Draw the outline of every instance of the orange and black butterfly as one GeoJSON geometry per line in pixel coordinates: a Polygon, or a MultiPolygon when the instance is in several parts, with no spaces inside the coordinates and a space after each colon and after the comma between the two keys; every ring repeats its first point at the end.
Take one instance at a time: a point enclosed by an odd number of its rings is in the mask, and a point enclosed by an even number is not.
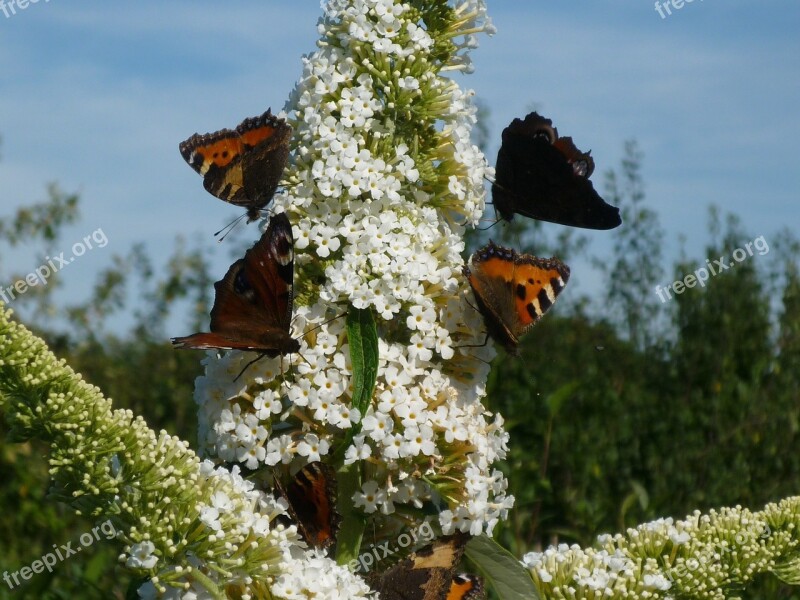
{"type": "Polygon", "coordinates": [[[211,314],[210,333],[197,333],[184,337],[173,338],[172,342],[176,348],[189,349],[231,349],[257,352],[264,356],[274,357],[298,352],[301,344],[290,333],[293,299],[293,241],[291,225],[285,212],[271,217],[267,230],[256,244],[246,252],[244,257],[233,263],[222,280],[215,283],[215,299],[211,314]]]}
{"type": "Polygon", "coordinates": [[[194,135],[179,144],[180,153],[189,165],[204,177],[204,187],[211,194],[225,201],[247,209],[248,222],[256,220],[260,211],[270,202],[278,186],[288,159],[292,128],[282,119],[275,117],[268,109],[262,116],[245,119],[235,130],[225,129],[212,133],[194,135]]]}
{"type": "Polygon", "coordinates": [[[481,579],[473,575],[456,574],[456,569],[462,558],[469,536],[462,533],[441,537],[432,544],[421,549],[384,571],[371,573],[365,578],[373,590],[378,591],[382,600],[480,600],[485,598],[485,590],[481,579]]]}
{"type": "Polygon", "coordinates": [[[602,230],[615,228],[621,224],[619,209],[606,203],[595,190],[589,178],[594,170],[594,163],[590,152],[584,153],[577,148],[570,137],[560,137],[551,120],[532,112],[523,119],[514,119],[502,134],[502,143],[497,157],[495,181],[492,187],[493,203],[502,218],[509,221],[517,214],[540,220],[576,227],[602,230]]]}
{"type": "Polygon", "coordinates": [[[556,258],[544,259],[499,246],[491,242],[473,254],[470,265],[464,265],[463,272],[470,285],[490,336],[512,354],[517,354],[520,337],[533,327],[554,303],[568,281],[570,274],[569,268],[556,258]]]}
{"type": "Polygon", "coordinates": [[[337,495],[337,483],[335,471],[332,467],[320,461],[316,461],[305,465],[285,487],[276,477],[275,486],[280,496],[287,500],[289,517],[296,525],[301,536],[307,544],[325,550],[335,547],[336,538],[341,521],[341,517],[336,509],[337,495]]]}

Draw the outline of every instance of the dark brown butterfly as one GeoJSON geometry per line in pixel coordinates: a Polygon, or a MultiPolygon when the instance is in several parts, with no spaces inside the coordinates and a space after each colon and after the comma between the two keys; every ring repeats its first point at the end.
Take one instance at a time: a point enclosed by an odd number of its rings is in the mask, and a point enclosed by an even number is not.
{"type": "Polygon", "coordinates": [[[619,209],[606,203],[595,190],[589,178],[594,170],[594,162],[589,152],[583,154],[574,144],[571,137],[560,137],[552,122],[533,111],[522,120],[516,119],[502,132],[502,143],[497,157],[495,182],[492,187],[493,203],[502,218],[510,222],[515,213],[535,219],[576,227],[601,230],[615,228],[621,224],[619,209]]]}
{"type": "Polygon", "coordinates": [[[290,335],[293,293],[293,240],[290,222],[285,213],[272,216],[266,231],[255,245],[246,252],[244,257],[233,263],[222,280],[215,283],[215,299],[211,314],[210,333],[197,333],[184,337],[173,338],[172,342],[176,348],[201,349],[231,349],[257,352],[264,356],[272,357],[298,352],[301,344],[290,335]]]}
{"type": "Polygon", "coordinates": [[[515,250],[499,246],[491,242],[473,254],[470,265],[464,265],[463,274],[468,280],[487,328],[487,333],[511,354],[517,354],[519,338],[532,328],[552,305],[569,280],[570,269],[556,258],[544,259],[526,254],[519,255],[515,250]]]}
{"type": "Polygon", "coordinates": [[[325,550],[334,546],[341,521],[341,517],[336,509],[337,495],[337,486],[336,473],[332,467],[320,461],[310,463],[300,470],[285,488],[276,477],[275,486],[281,496],[287,499],[289,516],[297,526],[300,534],[309,545],[325,550]]]}
{"type": "Polygon", "coordinates": [[[227,202],[247,208],[248,221],[257,220],[260,211],[270,202],[278,186],[288,159],[290,139],[293,129],[285,121],[274,116],[269,109],[262,116],[245,119],[235,130],[225,129],[212,133],[194,135],[179,144],[181,154],[188,164],[204,177],[204,187],[211,194],[227,202]]]}
{"type": "Polygon", "coordinates": [[[469,535],[459,533],[437,539],[433,544],[421,549],[383,572],[372,572],[365,578],[373,590],[378,591],[382,600],[479,600],[485,597],[485,591],[481,579],[470,575],[456,575],[455,570],[462,558],[469,535]]]}

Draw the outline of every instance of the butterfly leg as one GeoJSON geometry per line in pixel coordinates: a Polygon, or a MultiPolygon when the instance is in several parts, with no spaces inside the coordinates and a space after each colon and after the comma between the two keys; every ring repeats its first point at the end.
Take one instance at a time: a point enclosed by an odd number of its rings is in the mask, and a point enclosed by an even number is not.
{"type": "MultiPolygon", "coordinates": [[[[495,220],[488,226],[483,228],[477,228],[476,226],[476,231],[487,231],[494,227],[496,225],[502,220],[496,216],[495,220]]],[[[481,221],[487,220],[489,219],[481,219],[481,221]]]]}
{"type": "Polygon", "coordinates": [[[250,366],[254,364],[268,355],[264,353],[260,353],[256,358],[246,364],[234,380],[235,383],[250,366]]]}
{"type": "Polygon", "coordinates": [[[487,344],[490,336],[489,335],[487,331],[484,341],[480,344],[469,344],[465,345],[453,346],[453,348],[476,348],[485,347],[487,344]]]}
{"type": "MultiPolygon", "coordinates": [[[[453,348],[460,348],[481,347],[485,347],[488,342],[489,336],[488,331],[483,343],[479,344],[474,344],[454,346],[453,348]]],[[[471,303],[467,297],[464,297],[464,300],[474,311],[479,312],[477,308],[471,303]]]]}

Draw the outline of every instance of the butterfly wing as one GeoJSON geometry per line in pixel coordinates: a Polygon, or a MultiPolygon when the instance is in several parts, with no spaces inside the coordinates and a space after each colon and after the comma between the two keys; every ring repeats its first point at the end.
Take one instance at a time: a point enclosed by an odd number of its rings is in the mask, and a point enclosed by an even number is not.
{"type": "Polygon", "coordinates": [[[202,134],[195,134],[179,144],[179,151],[186,162],[201,176],[205,176],[211,168],[224,169],[242,152],[242,143],[239,134],[235,131],[228,129],[224,129],[213,133],[202,134]]]}
{"type": "Polygon", "coordinates": [[[482,579],[474,575],[466,574],[457,574],[454,578],[445,600],[483,600],[486,596],[485,588],[482,579]]]}
{"type": "Polygon", "coordinates": [[[513,325],[519,336],[524,334],[539,321],[554,303],[569,279],[570,272],[569,268],[556,258],[544,259],[529,255],[521,255],[516,259],[513,280],[515,313],[516,319],[513,325]]]}
{"type": "Polygon", "coordinates": [[[454,600],[461,600],[458,595],[450,597],[451,590],[454,582],[455,570],[463,555],[468,537],[464,534],[459,533],[449,536],[444,536],[432,544],[421,549],[383,572],[372,572],[365,578],[373,590],[378,591],[382,600],[454,600]]]}
{"type": "Polygon", "coordinates": [[[206,190],[213,195],[225,201],[238,205],[246,205],[248,201],[243,188],[243,175],[241,165],[241,157],[245,147],[239,134],[234,130],[224,129],[214,133],[196,134],[179,144],[179,151],[186,162],[204,178],[203,184],[206,190]]]}
{"type": "Polygon", "coordinates": [[[311,545],[326,550],[334,546],[341,521],[341,515],[336,511],[337,493],[336,475],[333,468],[319,461],[315,461],[302,468],[285,489],[276,479],[276,486],[281,494],[287,499],[291,518],[298,525],[298,529],[306,542],[311,545]]]}
{"type": "Polygon", "coordinates": [[[298,352],[300,345],[290,334],[290,323],[292,311],[293,275],[293,242],[290,222],[284,212],[272,217],[267,230],[253,247],[230,267],[223,279],[215,283],[215,301],[211,313],[211,333],[200,333],[185,337],[172,339],[176,347],[199,349],[219,348],[257,351],[269,356],[298,352]]]}
{"type": "Polygon", "coordinates": [[[559,138],[549,119],[545,119],[536,113],[531,113],[524,120],[516,119],[504,130],[496,164],[496,180],[492,187],[493,200],[502,218],[510,221],[515,213],[532,218],[571,226],[594,229],[611,229],[621,224],[618,209],[608,204],[597,194],[589,178],[595,166],[589,153],[581,153],[569,137],[559,138]]]}
{"type": "Polygon", "coordinates": [[[277,188],[288,160],[290,139],[293,130],[285,121],[273,116],[269,110],[261,116],[245,120],[236,129],[241,138],[244,148],[241,158],[242,185],[246,196],[249,200],[248,206],[260,210],[270,202],[277,188]]]}
{"type": "Polygon", "coordinates": [[[541,158],[558,139],[557,129],[552,126],[552,121],[532,112],[523,120],[516,118],[502,133],[502,141],[496,161],[496,180],[492,187],[493,201],[502,218],[509,221],[513,218],[514,213],[520,211],[527,195],[533,196],[542,195],[544,188],[551,187],[545,184],[549,173],[541,163],[541,158]],[[537,189],[529,189],[532,184],[537,189]]]}
{"type": "Polygon", "coordinates": [[[491,242],[472,256],[471,267],[466,266],[464,272],[472,289],[490,336],[512,354],[517,354],[519,338],[530,330],[552,305],[568,281],[570,272],[568,267],[555,258],[544,259],[525,254],[520,255],[512,249],[506,249],[491,242]]]}
{"type": "Polygon", "coordinates": [[[188,164],[204,177],[204,187],[211,194],[227,202],[248,208],[249,220],[256,220],[259,210],[269,203],[277,187],[288,159],[289,145],[292,129],[285,121],[274,116],[269,109],[262,116],[245,119],[234,131],[227,129],[203,135],[196,134],[178,145],[181,154],[188,164]]]}
{"type": "Polygon", "coordinates": [[[513,325],[516,319],[513,302],[509,302],[508,298],[511,294],[509,282],[504,279],[494,277],[484,272],[482,268],[472,269],[465,267],[464,273],[473,291],[479,312],[483,316],[488,335],[503,347],[511,354],[517,354],[519,341],[513,330],[513,325]]]}
{"type": "MultiPolygon", "coordinates": [[[[288,332],[292,313],[293,287],[293,240],[290,222],[285,212],[271,217],[267,230],[258,242],[238,261],[231,267],[223,280],[214,285],[218,292],[232,293],[247,305],[244,309],[248,313],[248,322],[261,321],[265,324],[288,332]]],[[[212,332],[216,323],[222,325],[220,319],[221,313],[212,310],[211,317],[212,332]]]]}

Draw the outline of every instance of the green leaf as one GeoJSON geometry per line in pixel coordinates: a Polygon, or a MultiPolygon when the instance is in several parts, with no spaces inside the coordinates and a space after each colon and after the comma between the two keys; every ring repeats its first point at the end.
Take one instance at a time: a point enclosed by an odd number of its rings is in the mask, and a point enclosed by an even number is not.
{"type": "MultiPolygon", "coordinates": [[[[368,408],[376,385],[378,366],[378,340],[377,329],[373,314],[370,309],[357,309],[350,307],[347,317],[347,324],[348,338],[353,374],[353,384],[352,407],[357,409],[363,417],[368,408]]],[[[352,435],[356,434],[360,429],[360,423],[352,428],[352,435]]]]}
{"type": "Polygon", "coordinates": [[[365,520],[363,514],[354,508],[352,500],[353,494],[361,489],[361,475],[360,462],[341,467],[337,472],[337,509],[342,518],[336,544],[336,559],[338,564],[345,565],[351,561],[358,558],[365,525],[365,520]]]}
{"type": "MultiPolygon", "coordinates": [[[[353,390],[351,407],[358,410],[362,417],[369,407],[376,384],[378,367],[378,340],[377,329],[372,311],[368,309],[357,309],[350,307],[347,317],[348,342],[351,355],[353,390]]],[[[361,489],[361,472],[359,463],[341,467],[337,474],[338,499],[337,506],[343,520],[337,538],[336,560],[340,564],[346,564],[358,557],[365,523],[363,515],[354,509],[352,503],[352,495],[361,489]]],[[[342,462],[346,450],[353,438],[360,430],[360,424],[355,424],[350,430],[335,455],[335,462],[342,462]]]]}
{"type": "Polygon", "coordinates": [[[547,397],[547,402],[550,413],[553,417],[557,416],[563,403],[572,397],[579,386],[579,382],[573,381],[562,386],[547,397]]]}
{"type": "Polygon", "coordinates": [[[625,498],[622,503],[620,510],[619,524],[619,528],[623,530],[627,527],[625,523],[628,510],[637,503],[644,511],[649,504],[649,495],[646,488],[638,482],[632,480],[630,483],[632,490],[625,498]]]}
{"type": "Polygon", "coordinates": [[[91,558],[85,566],[83,572],[83,579],[89,583],[101,584],[103,575],[109,571],[114,569],[116,561],[111,557],[107,551],[102,551],[98,550],[93,554],[91,558]]]}
{"type": "Polygon", "coordinates": [[[539,600],[540,596],[529,573],[522,565],[520,561],[491,538],[482,535],[471,538],[466,548],[466,555],[475,566],[479,573],[494,590],[499,600],[539,600]]]}

